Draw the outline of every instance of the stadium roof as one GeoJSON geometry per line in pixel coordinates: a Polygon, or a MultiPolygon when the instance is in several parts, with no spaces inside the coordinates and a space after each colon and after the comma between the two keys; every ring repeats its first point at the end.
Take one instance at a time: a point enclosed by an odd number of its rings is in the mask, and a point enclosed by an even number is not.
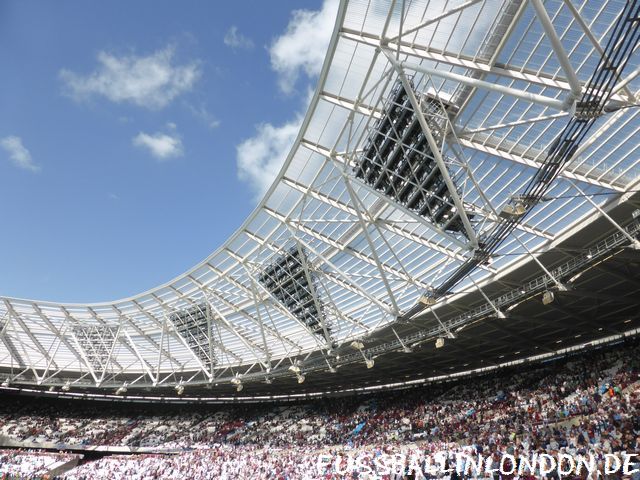
{"type": "MultiPolygon", "coordinates": [[[[337,362],[335,353],[353,344],[367,346],[388,335],[407,334],[430,315],[438,319],[428,338],[450,333],[439,317],[450,318],[449,304],[463,297],[469,309],[486,294],[480,289],[510,276],[515,266],[534,265],[540,275],[549,273],[543,263],[526,259],[557,246],[563,234],[575,231],[608,208],[630,205],[640,177],[638,149],[638,109],[639,72],[636,22],[624,22],[635,2],[519,1],[515,0],[421,1],[342,1],[318,85],[297,138],[273,186],[239,230],[206,259],[182,275],[147,292],[111,302],[81,305],[10,298],[1,298],[0,365],[14,383],[79,387],[152,386],[238,382],[286,372],[294,381],[308,361],[324,360],[329,367],[337,362]],[[357,173],[394,109],[391,99],[405,91],[407,110],[428,142],[434,175],[442,180],[442,206],[458,224],[455,229],[433,213],[423,215],[401,198],[373,181],[393,181],[357,173]],[[598,91],[600,106],[591,111],[586,99],[599,74],[611,70],[611,80],[598,91]],[[577,125],[561,163],[556,154],[563,134],[577,125]],[[464,273],[446,292],[437,289],[460,272],[464,273]],[[438,123],[424,111],[427,105],[440,113],[438,123]],[[540,184],[541,172],[554,170],[549,182],[540,184]],[[531,185],[542,185],[543,194],[529,195],[531,185]],[[277,265],[290,265],[283,274],[277,265]]],[[[486,321],[472,326],[479,336],[497,330],[486,321]]],[[[631,219],[621,215],[616,224],[602,220],[614,232],[631,219]]],[[[396,180],[411,182],[410,173],[396,173],[396,180]]],[[[630,245],[638,244],[634,233],[624,232],[630,245]]],[[[535,272],[517,275],[524,280],[535,272]]]]}

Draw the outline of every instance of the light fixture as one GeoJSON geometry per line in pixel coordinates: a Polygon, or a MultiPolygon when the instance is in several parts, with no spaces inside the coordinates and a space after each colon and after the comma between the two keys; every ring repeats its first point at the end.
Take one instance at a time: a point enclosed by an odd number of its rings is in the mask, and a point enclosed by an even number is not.
{"type": "Polygon", "coordinates": [[[445,344],[445,340],[443,337],[439,337],[436,339],[435,346],[437,348],[442,348],[445,344]]]}
{"type": "Polygon", "coordinates": [[[300,368],[297,364],[292,364],[289,368],[290,371],[296,373],[300,373],[301,369],[300,368]]]}
{"type": "Polygon", "coordinates": [[[6,379],[2,382],[1,386],[5,388],[9,386],[10,384],[10,382],[8,378],[6,379]]]}
{"type": "Polygon", "coordinates": [[[178,395],[182,395],[184,392],[184,386],[181,384],[179,384],[175,386],[175,390],[178,395]]]}
{"type": "Polygon", "coordinates": [[[408,354],[413,353],[413,351],[411,347],[407,346],[403,346],[402,352],[408,354]]]}
{"type": "Polygon", "coordinates": [[[125,383],[116,390],[116,395],[122,395],[126,393],[127,391],[127,384],[125,383]]]}
{"type": "Polygon", "coordinates": [[[543,305],[548,305],[552,303],[555,299],[555,296],[553,291],[548,290],[543,293],[542,297],[542,301],[543,305]]]}
{"type": "Polygon", "coordinates": [[[230,382],[235,385],[238,385],[242,383],[241,379],[236,375],[236,376],[231,379],[230,382]]]}
{"type": "Polygon", "coordinates": [[[270,384],[268,385],[272,384],[272,379],[270,377],[266,376],[264,382],[266,384],[270,384]]]}
{"type": "Polygon", "coordinates": [[[375,363],[373,359],[369,358],[368,357],[365,361],[367,369],[370,369],[374,367],[374,363],[375,363]]]}
{"type": "Polygon", "coordinates": [[[55,385],[54,387],[53,385],[49,387],[48,390],[50,392],[54,392],[55,390],[55,385]]]}
{"type": "Polygon", "coordinates": [[[364,348],[364,344],[360,341],[356,341],[358,340],[351,342],[350,346],[355,349],[357,350],[361,350],[364,348]]]}
{"type": "Polygon", "coordinates": [[[337,369],[335,367],[331,366],[330,365],[328,371],[331,373],[337,373],[337,369]]]}
{"type": "Polygon", "coordinates": [[[305,380],[305,376],[301,374],[297,374],[297,382],[300,384],[304,383],[305,380]]]}
{"type": "Polygon", "coordinates": [[[431,306],[436,304],[437,300],[436,298],[428,294],[423,294],[418,298],[418,302],[426,306],[431,306]]]}
{"type": "Polygon", "coordinates": [[[61,388],[64,392],[68,392],[70,390],[71,386],[69,381],[67,381],[61,388]]]}
{"type": "Polygon", "coordinates": [[[510,204],[506,204],[503,208],[499,215],[501,218],[509,220],[515,219],[525,214],[526,212],[526,208],[524,204],[518,201],[515,205],[510,204]]]}
{"type": "Polygon", "coordinates": [[[241,392],[243,389],[244,388],[242,383],[240,383],[236,385],[236,390],[237,392],[241,392]]]}

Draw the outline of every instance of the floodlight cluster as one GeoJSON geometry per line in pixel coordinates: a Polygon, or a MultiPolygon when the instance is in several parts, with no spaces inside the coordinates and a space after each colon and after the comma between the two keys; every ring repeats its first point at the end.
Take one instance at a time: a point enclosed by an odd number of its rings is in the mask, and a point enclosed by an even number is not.
{"type": "Polygon", "coordinates": [[[191,349],[209,370],[217,364],[217,360],[215,352],[211,342],[213,332],[209,305],[203,303],[187,309],[171,314],[170,319],[176,331],[185,341],[191,349]]]}
{"type": "Polygon", "coordinates": [[[259,282],[296,318],[302,322],[311,332],[320,336],[324,335],[323,327],[324,311],[317,294],[316,275],[308,266],[307,253],[300,247],[295,244],[274,260],[270,265],[266,267],[258,278],[259,282]]]}
{"type": "MultiPolygon", "coordinates": [[[[374,123],[354,173],[357,178],[418,214],[429,219],[436,225],[446,231],[464,234],[465,230],[461,218],[454,205],[453,200],[413,107],[408,94],[402,83],[398,80],[386,102],[383,115],[374,123]]],[[[419,97],[422,112],[437,144],[441,144],[447,129],[447,116],[454,112],[455,107],[426,93],[419,97]]]]}

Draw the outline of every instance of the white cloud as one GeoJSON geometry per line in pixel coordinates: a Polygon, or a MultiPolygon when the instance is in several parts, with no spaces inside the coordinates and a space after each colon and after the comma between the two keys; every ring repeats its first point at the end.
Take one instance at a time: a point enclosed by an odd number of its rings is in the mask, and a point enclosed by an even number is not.
{"type": "Polygon", "coordinates": [[[186,108],[197,118],[203,122],[207,127],[213,130],[217,128],[221,125],[221,121],[214,115],[203,105],[197,107],[190,104],[185,104],[186,108]]]}
{"type": "Polygon", "coordinates": [[[249,183],[257,198],[262,197],[271,185],[285,160],[294,142],[300,128],[303,117],[299,114],[295,119],[282,125],[276,127],[268,123],[262,124],[257,127],[256,135],[246,140],[237,146],[237,158],[238,174],[240,179],[249,183]]]}
{"type": "MultiPolygon", "coordinates": [[[[176,133],[168,134],[158,132],[154,134],[149,134],[141,132],[132,139],[133,145],[139,147],[147,149],[151,155],[160,161],[166,161],[172,158],[183,156],[183,146],[182,141],[176,133]]],[[[171,130],[175,130],[173,127],[171,130]]]]}
{"type": "Polygon", "coordinates": [[[296,82],[301,72],[310,77],[314,77],[320,72],[332,33],[340,0],[325,0],[320,11],[298,10],[294,11],[285,33],[274,40],[269,49],[272,67],[279,75],[279,86],[286,93],[293,91],[296,82]]]}
{"type": "Polygon", "coordinates": [[[69,94],[76,100],[84,100],[96,96],[102,96],[116,103],[126,102],[152,109],[162,109],[178,96],[191,90],[201,74],[199,62],[193,62],[182,65],[174,65],[174,48],[170,46],[146,56],[126,55],[119,57],[107,52],[100,52],[97,57],[99,65],[93,72],[87,75],[78,74],[65,69],[60,71],[60,77],[65,84],[69,94]]]}
{"type": "Polygon", "coordinates": [[[253,41],[248,37],[238,32],[238,28],[234,25],[229,28],[224,37],[224,44],[234,49],[252,49],[254,45],[253,41]]]}
{"type": "MultiPolygon", "coordinates": [[[[295,10],[285,33],[274,40],[269,49],[272,68],[278,73],[280,89],[288,94],[293,91],[297,80],[303,71],[308,77],[314,77],[320,72],[328,46],[335,21],[339,0],[325,0],[320,11],[295,10]]],[[[254,135],[237,146],[237,162],[239,178],[248,183],[258,199],[264,195],[275,179],[292,147],[301,126],[306,108],[311,100],[313,91],[308,89],[305,96],[303,108],[297,113],[293,119],[278,126],[268,123],[259,124],[254,135]]]]}
{"type": "Polygon", "coordinates": [[[8,136],[0,139],[0,146],[9,154],[9,158],[15,166],[34,172],[39,172],[42,168],[34,163],[31,155],[28,149],[24,146],[20,137],[14,136],[8,136]]]}

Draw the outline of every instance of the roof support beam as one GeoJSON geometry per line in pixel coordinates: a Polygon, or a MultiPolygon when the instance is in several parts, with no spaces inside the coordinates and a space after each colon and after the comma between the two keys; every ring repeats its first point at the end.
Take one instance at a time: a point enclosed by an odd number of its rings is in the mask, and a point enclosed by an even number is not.
{"type": "MultiPolygon", "coordinates": [[[[438,234],[449,242],[465,250],[469,248],[468,244],[444,231],[444,230],[428,221],[423,217],[405,207],[399,203],[393,201],[388,197],[354,176],[351,181],[375,196],[383,199],[387,202],[393,202],[394,208],[411,218],[421,223],[438,234]]],[[[341,156],[321,145],[315,144],[304,139],[299,143],[303,146],[314,152],[318,153],[334,163],[339,167],[344,169],[351,166],[350,160],[341,156]]]]}
{"type": "Polygon", "coordinates": [[[293,229],[306,234],[331,246],[335,249],[346,253],[372,266],[376,267],[379,271],[388,273],[405,282],[427,288],[427,285],[418,279],[408,276],[404,273],[397,270],[389,265],[378,262],[366,255],[347,246],[343,246],[329,237],[307,226],[292,220],[287,221],[281,214],[265,206],[265,211],[275,218],[292,227],[293,229]]]}
{"type": "Polygon", "coordinates": [[[564,111],[568,109],[564,102],[560,100],[542,95],[536,94],[499,84],[486,81],[444,70],[429,67],[409,62],[401,62],[400,65],[404,68],[414,71],[456,82],[475,88],[479,88],[511,96],[531,103],[535,103],[555,110],[564,111]]]}
{"type": "MultiPolygon", "coordinates": [[[[209,263],[208,262],[205,266],[222,278],[237,288],[250,297],[253,296],[251,289],[250,289],[230,276],[225,274],[209,263]]],[[[255,324],[260,328],[260,323],[250,315],[245,312],[232,303],[220,296],[216,294],[216,298],[218,298],[224,303],[226,307],[243,316],[255,324]]],[[[263,327],[267,333],[273,337],[287,343],[296,349],[301,349],[301,346],[290,339],[281,335],[275,330],[263,324],[263,327]]],[[[249,231],[245,233],[249,235],[249,231]]]]}
{"type": "MultiPolygon", "coordinates": [[[[484,74],[491,74],[514,80],[520,80],[546,87],[567,91],[571,91],[571,86],[567,81],[547,76],[533,70],[517,69],[499,63],[491,64],[477,61],[470,57],[451,52],[438,50],[431,47],[416,45],[403,41],[399,45],[395,42],[391,42],[386,46],[392,51],[399,49],[399,53],[420,59],[446,64],[456,67],[460,67],[484,74]]],[[[343,28],[340,35],[344,38],[376,48],[379,48],[383,40],[380,36],[349,29],[343,28]]],[[[610,99],[626,103],[626,96],[615,95],[610,99]]]]}
{"type": "MultiPolygon", "coordinates": [[[[459,261],[464,261],[467,259],[458,252],[441,246],[440,244],[424,237],[413,233],[406,229],[389,220],[382,220],[379,216],[375,219],[375,223],[385,230],[440,253],[459,261]]],[[[285,177],[282,182],[294,189],[343,212],[357,218],[357,213],[355,208],[350,205],[333,198],[322,192],[313,190],[312,187],[307,187],[295,181],[285,177]]]]}
{"type": "MultiPolygon", "coordinates": [[[[493,146],[488,138],[484,143],[474,140],[460,138],[459,143],[464,147],[472,149],[491,155],[534,168],[538,169],[542,163],[534,159],[532,157],[519,155],[506,150],[500,146],[493,146]]],[[[560,173],[560,177],[563,177],[580,181],[589,184],[621,192],[623,192],[624,188],[583,175],[571,169],[567,168],[560,173]]]]}
{"type": "MultiPolygon", "coordinates": [[[[38,316],[45,324],[50,330],[53,333],[60,338],[65,345],[73,354],[76,358],[78,362],[82,362],[82,359],[79,353],[69,340],[67,336],[60,331],[43,312],[37,304],[33,303],[32,307],[38,316]]],[[[65,321],[68,321],[66,317],[65,315],[65,321]]]]}
{"type": "MultiPolygon", "coordinates": [[[[210,305],[208,304],[206,312],[202,312],[200,304],[195,301],[191,298],[183,295],[175,287],[171,286],[170,288],[183,300],[194,308],[198,309],[202,313],[204,313],[207,320],[207,347],[209,359],[213,362],[215,352],[213,349],[214,346],[224,353],[234,357],[236,360],[241,361],[241,357],[231,352],[223,346],[221,342],[215,342],[212,338],[212,327],[211,329],[212,321],[210,311],[208,310],[210,305]]],[[[199,285],[201,284],[195,280],[192,276],[188,275],[189,278],[199,285]]],[[[211,369],[212,367],[211,373],[213,376],[215,365],[211,364],[211,369]]],[[[187,315],[192,318],[191,314],[187,311],[187,315]]]]}
{"type": "MultiPolygon", "coordinates": [[[[133,305],[145,316],[161,327],[161,343],[158,344],[142,331],[139,326],[128,317],[123,315],[121,311],[115,307],[113,308],[120,314],[120,318],[124,318],[140,335],[147,339],[147,341],[157,348],[159,353],[158,368],[160,364],[160,355],[162,354],[173,364],[179,365],[181,368],[185,366],[174,357],[163,347],[164,335],[166,331],[166,323],[163,319],[162,323],[154,316],[142,308],[137,301],[132,301],[133,305]]],[[[157,378],[161,372],[157,371],[157,378]]]]}
{"type": "MultiPolygon", "coordinates": [[[[45,359],[49,360],[49,355],[42,345],[33,334],[31,330],[26,325],[21,317],[17,312],[9,301],[5,299],[4,302],[7,310],[12,317],[19,324],[22,329],[32,342],[35,347],[45,359]]],[[[31,367],[35,368],[35,366],[30,361],[31,367]]],[[[55,361],[53,361],[53,365],[57,368],[55,361]]]]}
{"type": "Polygon", "coordinates": [[[556,55],[558,61],[567,78],[571,91],[571,93],[566,100],[565,106],[569,106],[582,94],[582,87],[573,67],[549,16],[541,0],[529,0],[533,6],[537,16],[556,55]]]}

